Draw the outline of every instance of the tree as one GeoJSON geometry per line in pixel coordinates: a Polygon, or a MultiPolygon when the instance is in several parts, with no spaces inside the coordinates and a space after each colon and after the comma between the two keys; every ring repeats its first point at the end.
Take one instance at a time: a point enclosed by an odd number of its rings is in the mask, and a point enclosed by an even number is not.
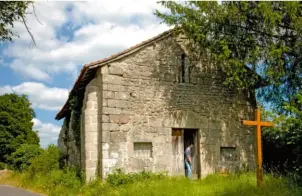
{"type": "Polygon", "coordinates": [[[274,107],[278,112],[289,112],[283,108],[284,102],[292,102],[302,86],[302,2],[296,2],[222,2],[220,6],[217,2],[189,1],[191,2],[180,3],[169,1],[165,1],[160,3],[170,11],[163,13],[157,10],[155,14],[167,24],[175,27],[175,31],[184,34],[189,40],[191,51],[195,51],[195,57],[206,56],[219,68],[225,72],[227,77],[225,82],[230,85],[239,88],[248,88],[257,82],[256,77],[246,77],[248,73],[246,67],[247,66],[258,72],[267,82],[268,86],[259,91],[260,98],[264,101],[270,101],[274,107]]]}
{"type": "Polygon", "coordinates": [[[283,173],[292,172],[299,174],[300,178],[295,179],[302,183],[302,109],[301,111],[302,103],[302,92],[295,96],[295,104],[286,104],[283,108],[291,113],[291,115],[283,115],[285,114],[278,115],[268,112],[267,116],[274,119],[276,126],[272,128],[266,129],[263,131],[263,135],[264,143],[263,142],[264,150],[263,154],[264,156],[264,164],[266,168],[271,170],[276,171],[283,173]]]}
{"type": "Polygon", "coordinates": [[[14,22],[19,20],[23,23],[27,30],[34,44],[35,44],[35,40],[26,23],[26,11],[29,6],[32,5],[34,10],[33,2],[27,1],[0,1],[0,43],[6,41],[12,41],[12,37],[16,35],[11,31],[14,26],[14,22]]]}
{"type": "Polygon", "coordinates": [[[0,97],[0,162],[7,163],[10,159],[10,155],[14,152],[19,148],[21,144],[34,144],[39,145],[39,138],[36,132],[32,130],[33,126],[32,120],[35,116],[34,110],[30,107],[30,103],[25,95],[19,96],[16,94],[5,94],[0,97]]]}

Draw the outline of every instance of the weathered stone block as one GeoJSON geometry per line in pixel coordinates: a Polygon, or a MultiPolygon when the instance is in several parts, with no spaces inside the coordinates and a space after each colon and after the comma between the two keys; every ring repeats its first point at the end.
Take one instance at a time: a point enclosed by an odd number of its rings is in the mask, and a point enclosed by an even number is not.
{"type": "Polygon", "coordinates": [[[112,123],[118,123],[119,121],[120,115],[109,115],[109,121],[112,123]]]}
{"type": "Polygon", "coordinates": [[[103,75],[103,83],[106,84],[114,84],[121,85],[123,82],[123,77],[115,75],[109,75],[105,74],[107,75],[103,75]]]}
{"type": "Polygon", "coordinates": [[[86,160],[86,162],[85,160],[86,168],[97,168],[97,160],[86,160]]]}
{"type": "Polygon", "coordinates": [[[169,117],[170,118],[165,118],[163,121],[163,126],[166,127],[172,127],[173,123],[172,119],[169,117]]]}
{"type": "Polygon", "coordinates": [[[109,121],[109,115],[102,115],[102,122],[104,123],[108,123],[109,121]]]}
{"type": "Polygon", "coordinates": [[[125,124],[129,122],[130,118],[130,117],[125,115],[121,115],[119,119],[119,122],[117,123],[121,124],[125,124]]]}
{"type": "Polygon", "coordinates": [[[94,109],[95,101],[89,101],[87,102],[86,103],[86,109],[94,109]]]}
{"type": "Polygon", "coordinates": [[[91,116],[91,124],[98,123],[98,116],[94,115],[96,116],[91,116]]]}
{"type": "Polygon", "coordinates": [[[109,157],[109,151],[107,150],[103,150],[102,153],[102,158],[104,159],[108,159],[109,157]]]}
{"type": "Polygon", "coordinates": [[[115,99],[120,99],[125,100],[130,98],[130,93],[128,92],[115,92],[115,99]]]}
{"type": "Polygon", "coordinates": [[[102,123],[102,131],[110,131],[110,123],[102,123]]]}
{"type": "Polygon", "coordinates": [[[110,142],[110,131],[108,131],[102,130],[102,142],[107,142],[105,143],[110,142]]]}
{"type": "Polygon", "coordinates": [[[218,120],[210,120],[210,128],[213,129],[221,129],[221,121],[217,119],[218,120]]]}
{"type": "Polygon", "coordinates": [[[124,124],[128,123],[130,119],[130,117],[125,115],[110,115],[110,121],[111,123],[124,124]]]}
{"type": "Polygon", "coordinates": [[[128,124],[126,125],[121,125],[120,127],[120,131],[126,132],[130,130],[131,126],[128,124]]]}
{"type": "Polygon", "coordinates": [[[98,125],[97,127],[97,123],[91,124],[90,122],[89,124],[85,124],[85,128],[84,126],[85,130],[85,132],[93,132],[97,131],[98,125]]]}
{"type": "Polygon", "coordinates": [[[108,107],[123,108],[127,107],[126,106],[127,101],[126,100],[122,100],[108,99],[108,107]]]}
{"type": "Polygon", "coordinates": [[[126,91],[126,86],[122,85],[118,85],[108,84],[108,87],[107,87],[109,91],[119,92],[120,91],[126,91]]]}
{"type": "Polygon", "coordinates": [[[149,126],[154,127],[162,127],[163,126],[162,121],[162,119],[158,117],[151,117],[147,120],[149,121],[149,126]]]}
{"type": "Polygon", "coordinates": [[[110,114],[108,115],[113,114],[114,115],[121,114],[121,109],[119,108],[115,108],[103,107],[103,114],[110,114]]]}
{"type": "Polygon", "coordinates": [[[109,126],[109,130],[112,131],[119,131],[119,125],[115,123],[110,123],[109,126]]]}
{"type": "Polygon", "coordinates": [[[114,99],[114,92],[110,91],[103,91],[103,99],[114,99]]]}
{"type": "Polygon", "coordinates": [[[98,133],[96,132],[88,132],[85,134],[85,138],[86,142],[93,143],[93,144],[97,144],[98,137],[98,133]]]}
{"type": "Polygon", "coordinates": [[[103,166],[106,168],[111,168],[115,166],[118,160],[116,159],[103,159],[103,166]]]}
{"type": "Polygon", "coordinates": [[[97,92],[93,92],[93,93],[88,94],[88,100],[91,101],[97,101],[97,92]]]}
{"type": "Polygon", "coordinates": [[[110,138],[111,142],[126,142],[127,140],[127,132],[110,132],[110,138]]]}
{"type": "Polygon", "coordinates": [[[98,158],[98,152],[96,151],[90,151],[90,160],[98,160],[99,156],[98,158]]]}
{"type": "Polygon", "coordinates": [[[102,145],[102,149],[105,150],[109,150],[109,144],[107,143],[103,143],[102,145]]]}
{"type": "Polygon", "coordinates": [[[114,159],[118,159],[119,157],[119,153],[115,152],[110,152],[110,153],[109,157],[114,159]]]}
{"type": "Polygon", "coordinates": [[[115,75],[122,76],[124,73],[124,68],[116,65],[109,65],[108,72],[110,75],[115,75]]]}
{"type": "Polygon", "coordinates": [[[94,151],[98,149],[98,147],[96,143],[91,143],[86,140],[85,143],[86,141],[85,146],[85,150],[88,151],[94,151]]]}
{"type": "Polygon", "coordinates": [[[108,106],[108,102],[107,99],[102,99],[102,105],[103,107],[107,107],[108,106]]]}
{"type": "Polygon", "coordinates": [[[107,84],[103,84],[102,87],[103,91],[109,90],[108,89],[108,85],[107,84]]]}

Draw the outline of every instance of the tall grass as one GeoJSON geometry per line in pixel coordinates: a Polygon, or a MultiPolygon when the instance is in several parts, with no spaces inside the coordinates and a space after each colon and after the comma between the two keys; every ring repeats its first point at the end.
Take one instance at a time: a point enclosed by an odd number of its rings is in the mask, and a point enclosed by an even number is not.
{"type": "MultiPolygon", "coordinates": [[[[260,188],[256,187],[255,173],[247,173],[245,174],[224,176],[218,175],[211,175],[201,180],[188,180],[183,177],[176,177],[172,178],[166,177],[166,178],[137,181],[134,183],[123,185],[116,187],[107,187],[105,192],[104,190],[102,195],[130,195],[159,196],[167,195],[172,196],[176,195],[189,196],[195,195],[204,196],[261,196],[267,195],[276,196],[302,196],[302,189],[296,186],[290,186],[286,179],[274,177],[271,175],[266,175],[264,179],[264,185],[260,188]]],[[[91,192],[87,194],[84,191],[83,195],[98,195],[91,192]]]]}
{"type": "Polygon", "coordinates": [[[37,175],[33,177],[25,172],[21,174],[17,173],[11,173],[4,178],[0,176],[0,183],[7,183],[23,187],[42,192],[48,195],[81,195],[94,196],[98,195],[113,196],[126,195],[162,196],[166,195],[171,196],[175,195],[190,196],[194,195],[203,196],[276,196],[302,196],[302,189],[294,184],[291,184],[287,179],[270,175],[265,175],[263,186],[259,188],[256,187],[255,173],[245,173],[241,174],[224,176],[218,175],[210,175],[201,180],[189,180],[183,177],[169,177],[162,174],[152,174],[147,172],[143,172],[138,174],[125,174],[120,172],[110,175],[106,181],[102,181],[97,179],[87,184],[83,183],[77,176],[75,172],[71,170],[65,171],[59,170],[55,170],[46,175],[37,175]]]}

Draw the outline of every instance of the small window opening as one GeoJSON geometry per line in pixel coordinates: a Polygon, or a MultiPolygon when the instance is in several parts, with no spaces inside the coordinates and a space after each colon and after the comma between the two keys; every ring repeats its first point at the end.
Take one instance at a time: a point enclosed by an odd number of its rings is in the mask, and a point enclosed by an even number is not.
{"type": "Polygon", "coordinates": [[[152,143],[150,142],[134,142],[134,153],[135,157],[140,158],[151,158],[152,156],[152,143]]]}
{"type": "Polygon", "coordinates": [[[187,83],[191,82],[189,80],[189,75],[190,75],[189,71],[190,71],[189,69],[187,56],[184,53],[180,55],[179,60],[180,58],[179,63],[179,74],[178,79],[179,83],[187,83]]]}
{"type": "Polygon", "coordinates": [[[220,150],[220,159],[222,162],[235,161],[237,160],[236,151],[236,147],[221,147],[220,150]]]}
{"type": "Polygon", "coordinates": [[[181,57],[181,82],[184,83],[185,81],[185,54],[182,54],[181,57]]]}

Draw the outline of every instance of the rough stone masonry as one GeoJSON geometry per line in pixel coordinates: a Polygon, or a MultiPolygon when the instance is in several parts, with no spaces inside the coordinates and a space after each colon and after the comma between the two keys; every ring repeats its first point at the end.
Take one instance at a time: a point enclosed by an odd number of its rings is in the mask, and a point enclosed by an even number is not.
{"type": "Polygon", "coordinates": [[[100,61],[85,65],[71,93],[80,102],[80,117],[75,121],[74,110],[69,109],[69,99],[55,119],[65,118],[58,143],[62,153],[69,164],[79,166],[86,174],[86,179],[89,180],[100,174],[104,179],[110,173],[119,168],[126,172],[136,172],[144,170],[155,172],[165,171],[172,175],[175,173],[172,143],[172,129],[196,129],[198,134],[198,171],[200,176],[204,176],[210,173],[255,168],[254,137],[253,129],[242,125],[242,120],[253,118],[253,111],[256,105],[254,94],[254,89],[248,92],[238,91],[229,88],[223,84],[223,74],[209,65],[208,60],[190,61],[188,52],[185,48],[184,43],[168,31],[122,52],[100,61]],[[78,123],[78,130],[74,130],[72,123],[78,123]]]}

